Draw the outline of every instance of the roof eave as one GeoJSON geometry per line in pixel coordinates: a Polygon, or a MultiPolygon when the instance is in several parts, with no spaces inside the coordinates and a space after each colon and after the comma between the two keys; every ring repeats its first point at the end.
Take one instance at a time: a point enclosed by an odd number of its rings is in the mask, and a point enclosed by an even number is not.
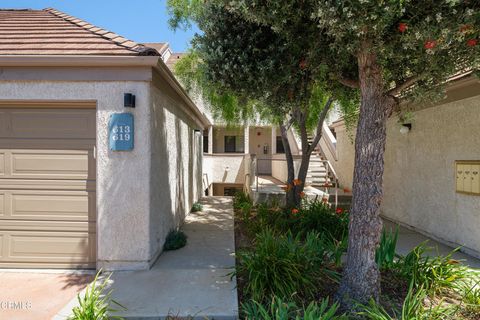
{"type": "Polygon", "coordinates": [[[0,55],[0,67],[118,67],[128,67],[126,66],[135,67],[148,66],[154,68],[166,79],[169,84],[179,95],[200,122],[201,126],[206,127],[212,124],[206,115],[201,112],[175,77],[162,60],[160,56],[78,56],[72,55],[68,56],[46,55],[42,56],[34,55],[0,55]]]}
{"type": "Polygon", "coordinates": [[[120,56],[78,55],[0,55],[0,67],[19,67],[54,66],[58,67],[101,66],[105,67],[114,66],[155,66],[160,56],[138,56],[134,55],[130,56],[120,56]]]}

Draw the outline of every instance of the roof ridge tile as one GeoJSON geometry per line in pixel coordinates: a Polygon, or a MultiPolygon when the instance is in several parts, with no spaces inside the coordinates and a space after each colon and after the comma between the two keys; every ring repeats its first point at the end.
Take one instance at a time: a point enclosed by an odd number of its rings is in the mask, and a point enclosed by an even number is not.
{"type": "Polygon", "coordinates": [[[53,8],[45,8],[43,11],[47,12],[55,16],[65,20],[85,30],[90,32],[111,42],[130,51],[136,52],[139,55],[160,56],[160,53],[156,50],[123,37],[110,31],[97,27],[87,22],[76,17],[71,16],[53,8]]]}

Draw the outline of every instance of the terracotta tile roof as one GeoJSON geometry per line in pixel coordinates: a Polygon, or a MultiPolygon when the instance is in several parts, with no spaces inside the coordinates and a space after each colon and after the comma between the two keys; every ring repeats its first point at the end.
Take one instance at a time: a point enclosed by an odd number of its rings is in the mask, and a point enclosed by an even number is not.
{"type": "Polygon", "coordinates": [[[49,8],[42,10],[10,10],[0,9],[0,55],[118,55],[122,56],[141,55],[160,56],[159,52],[153,48],[142,45],[109,31],[98,27],[54,9],[49,8]]]}
{"type": "Polygon", "coordinates": [[[167,43],[160,42],[156,43],[143,43],[144,45],[154,49],[158,51],[161,55],[162,54],[169,48],[169,44],[167,43]]]}

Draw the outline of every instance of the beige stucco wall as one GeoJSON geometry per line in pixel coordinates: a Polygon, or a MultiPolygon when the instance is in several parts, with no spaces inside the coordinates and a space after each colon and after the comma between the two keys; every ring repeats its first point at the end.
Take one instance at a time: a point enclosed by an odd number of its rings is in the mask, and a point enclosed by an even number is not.
{"type": "Polygon", "coordinates": [[[203,163],[204,167],[204,171],[208,176],[208,181],[210,184],[215,183],[243,184],[245,181],[245,174],[248,173],[248,165],[246,162],[250,161],[249,155],[239,154],[218,154],[214,155],[204,154],[204,159],[203,163]]]}
{"type": "Polygon", "coordinates": [[[201,176],[202,166],[200,138],[194,138],[192,121],[185,118],[178,109],[176,104],[166,99],[159,90],[152,90],[150,81],[0,81],[0,98],[6,100],[83,100],[96,101],[97,105],[97,204],[97,268],[103,268],[108,270],[143,269],[149,268],[160,252],[167,230],[179,224],[194,202],[201,195],[201,176]],[[125,152],[113,152],[108,147],[108,124],[111,113],[130,112],[134,115],[135,133],[134,150],[125,152]],[[136,94],[136,108],[123,108],[123,97],[126,92],[136,94]]]}
{"type": "MultiPolygon", "coordinates": [[[[387,141],[385,153],[384,198],[381,210],[383,216],[415,229],[423,233],[453,246],[464,245],[462,250],[480,257],[480,196],[459,194],[455,192],[455,179],[454,166],[455,160],[480,160],[480,85],[476,84],[454,88],[448,91],[447,99],[435,106],[422,105],[417,107],[413,120],[413,129],[406,136],[400,133],[400,126],[395,116],[387,122],[387,141]],[[477,92],[477,95],[472,97],[472,92],[477,92]]],[[[354,146],[343,126],[336,127],[338,161],[331,160],[343,186],[351,186],[353,179],[354,155],[354,146]]]]}
{"type": "Polygon", "coordinates": [[[148,183],[150,174],[150,158],[149,109],[150,99],[148,83],[135,81],[113,82],[90,81],[80,82],[44,81],[40,82],[32,81],[25,82],[17,81],[0,81],[0,95],[1,99],[64,100],[97,100],[97,251],[97,267],[109,269],[147,268],[151,259],[149,248],[148,216],[150,200],[148,183]],[[135,149],[130,152],[114,152],[109,150],[107,132],[109,118],[112,113],[129,111],[134,115],[135,127],[135,149]],[[137,108],[126,110],[123,106],[123,95],[126,91],[136,95],[137,108]]]}
{"type": "Polygon", "coordinates": [[[164,87],[161,82],[156,82],[151,88],[152,103],[151,108],[151,118],[152,140],[150,194],[151,205],[150,210],[150,255],[153,257],[157,255],[163,246],[166,237],[169,231],[179,227],[195,202],[201,197],[202,187],[202,147],[201,132],[195,133],[196,126],[186,113],[180,107],[182,102],[164,87]]]}
{"type": "Polygon", "coordinates": [[[384,198],[382,209],[383,216],[413,227],[444,241],[465,246],[465,250],[480,256],[480,196],[459,194],[455,192],[455,175],[454,166],[455,160],[480,160],[480,95],[472,98],[465,99],[415,112],[412,131],[405,135],[400,134],[396,119],[390,119],[387,128],[387,143],[385,155],[384,198]]]}

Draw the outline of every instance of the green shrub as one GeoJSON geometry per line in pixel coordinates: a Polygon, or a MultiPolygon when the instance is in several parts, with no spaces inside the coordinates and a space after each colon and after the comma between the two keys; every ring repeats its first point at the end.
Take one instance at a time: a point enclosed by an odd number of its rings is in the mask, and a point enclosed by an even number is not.
{"type": "Polygon", "coordinates": [[[185,246],[187,242],[187,236],[181,231],[173,230],[172,229],[167,236],[164,246],[164,250],[168,251],[169,250],[176,250],[181,248],[185,246]]]}
{"type": "Polygon", "coordinates": [[[242,308],[244,316],[244,319],[249,320],[339,320],[348,319],[343,315],[337,316],[338,305],[336,303],[330,306],[327,298],[319,302],[321,303],[311,302],[306,308],[298,307],[295,302],[285,302],[281,299],[275,297],[270,304],[266,306],[253,300],[245,304],[242,304],[242,308]]]}
{"type": "Polygon", "coordinates": [[[467,275],[467,269],[458,262],[452,258],[452,254],[458,250],[458,248],[444,257],[440,256],[432,257],[424,256],[427,249],[425,242],[416,247],[406,256],[402,258],[397,262],[396,267],[402,276],[412,282],[415,288],[423,288],[429,293],[435,293],[444,288],[455,288],[467,275]]]}
{"type": "Polygon", "coordinates": [[[203,205],[200,203],[197,202],[193,204],[192,207],[191,212],[198,212],[203,210],[203,205]]]}
{"type": "Polygon", "coordinates": [[[295,294],[304,297],[312,297],[318,288],[318,281],[326,277],[336,280],[338,275],[324,267],[326,252],[325,244],[319,235],[315,233],[308,233],[303,241],[299,236],[294,236],[290,233],[277,235],[270,229],[265,229],[256,236],[254,249],[246,251],[240,251],[238,255],[239,263],[235,272],[247,281],[243,291],[255,300],[263,302],[273,296],[284,298],[290,298],[295,294]]]}
{"type": "Polygon", "coordinates": [[[480,319],[480,278],[476,275],[472,275],[467,283],[467,280],[460,288],[462,299],[462,301],[465,305],[467,311],[478,316],[480,319]]]}
{"type": "Polygon", "coordinates": [[[342,211],[337,212],[327,204],[319,201],[314,201],[305,203],[296,216],[292,224],[292,232],[299,233],[305,233],[311,231],[315,231],[326,234],[339,241],[343,240],[348,232],[348,214],[342,211]]]}
{"type": "Polygon", "coordinates": [[[380,305],[373,300],[367,306],[363,305],[357,306],[361,311],[357,313],[365,319],[374,320],[435,320],[446,319],[454,313],[456,309],[451,306],[445,306],[441,303],[436,306],[426,307],[424,306],[423,302],[427,296],[427,291],[420,287],[416,292],[412,283],[402,306],[402,310],[391,315],[380,305]]]}
{"type": "Polygon", "coordinates": [[[375,259],[377,264],[380,269],[390,269],[394,267],[395,263],[395,258],[397,257],[396,252],[396,247],[398,236],[398,232],[399,230],[397,226],[395,232],[388,232],[385,228],[383,229],[379,246],[376,251],[375,259]]]}
{"type": "Polygon", "coordinates": [[[237,192],[234,197],[233,202],[234,209],[241,209],[244,204],[248,204],[252,205],[253,204],[252,201],[247,193],[241,192],[237,192]]]}
{"type": "Polygon", "coordinates": [[[99,280],[99,276],[102,271],[100,270],[91,284],[87,288],[83,297],[78,294],[77,297],[79,305],[74,307],[72,310],[73,315],[69,317],[69,320],[96,320],[119,319],[124,319],[120,317],[111,314],[120,311],[109,306],[113,304],[126,311],[126,308],[111,298],[112,290],[107,291],[107,286],[111,276],[111,274],[106,278],[102,280],[99,280]]]}

